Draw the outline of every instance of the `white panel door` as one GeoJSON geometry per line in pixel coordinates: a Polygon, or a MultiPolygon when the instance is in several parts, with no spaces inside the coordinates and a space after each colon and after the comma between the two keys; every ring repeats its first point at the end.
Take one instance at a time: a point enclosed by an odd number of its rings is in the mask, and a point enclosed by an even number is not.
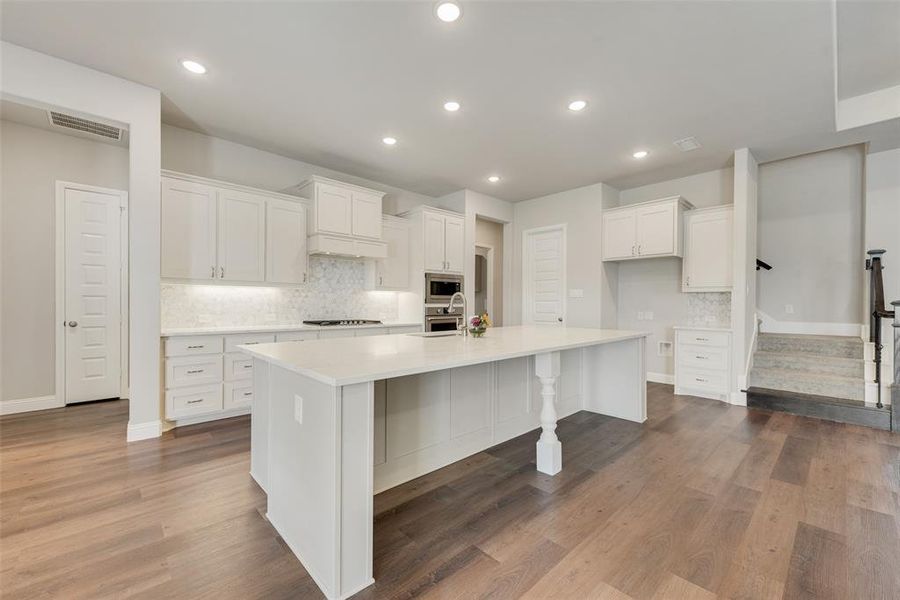
{"type": "Polygon", "coordinates": [[[265,213],[266,199],[255,195],[229,190],[218,190],[218,274],[220,279],[230,281],[260,282],[265,279],[265,233],[265,213]]]}
{"type": "Polygon", "coordinates": [[[316,217],[315,228],[316,232],[334,233],[346,235],[350,235],[352,228],[352,195],[350,190],[342,187],[319,183],[316,192],[316,217]]]}
{"type": "Polygon", "coordinates": [[[302,204],[284,200],[268,199],[266,207],[266,281],[274,283],[306,283],[308,276],[307,227],[306,209],[302,204]]]}
{"type": "Polygon", "coordinates": [[[71,403],[119,397],[121,377],[121,286],[120,193],[106,193],[67,188],[64,193],[65,213],[65,281],[64,308],[65,322],[58,325],[65,327],[65,403],[71,403]]]}
{"type": "Polygon", "coordinates": [[[198,279],[213,279],[217,277],[216,244],[216,191],[211,186],[174,179],[163,178],[161,194],[161,276],[165,278],[198,279]]]}
{"type": "Polygon", "coordinates": [[[623,210],[603,214],[601,235],[602,255],[603,260],[628,258],[636,255],[636,214],[634,210],[623,210]]]}
{"type": "Polygon", "coordinates": [[[523,320],[524,324],[546,324],[559,325],[564,322],[565,312],[565,234],[562,226],[524,233],[525,238],[524,285],[524,299],[523,320]]]}
{"type": "Polygon", "coordinates": [[[637,234],[638,254],[642,256],[661,254],[673,254],[675,250],[675,225],[677,214],[677,203],[672,202],[664,204],[638,208],[637,213],[637,234]]]}
{"type": "Polygon", "coordinates": [[[445,268],[445,216],[426,212],[423,216],[424,242],[424,268],[426,272],[443,272],[445,268]]]}
{"type": "Polygon", "coordinates": [[[381,239],[382,235],[382,198],[376,195],[359,192],[352,192],[352,235],[360,237],[365,237],[375,239],[381,239]]]}
{"type": "Polygon", "coordinates": [[[445,249],[446,271],[462,274],[464,272],[465,250],[465,241],[464,222],[463,218],[447,216],[445,220],[445,249]]]}
{"type": "Polygon", "coordinates": [[[383,239],[387,244],[388,258],[376,260],[376,287],[386,289],[407,289],[409,285],[409,228],[404,225],[389,223],[385,223],[383,227],[383,239]]]}

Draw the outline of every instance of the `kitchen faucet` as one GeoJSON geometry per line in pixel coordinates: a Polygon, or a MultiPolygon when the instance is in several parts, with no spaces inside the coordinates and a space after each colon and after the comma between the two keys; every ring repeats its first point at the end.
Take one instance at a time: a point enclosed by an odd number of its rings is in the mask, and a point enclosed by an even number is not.
{"type": "Polygon", "coordinates": [[[461,319],[457,316],[457,331],[462,330],[462,335],[467,336],[468,334],[468,328],[466,325],[467,313],[467,300],[465,296],[461,291],[456,291],[451,297],[447,307],[448,313],[454,309],[454,305],[458,297],[462,299],[463,305],[463,313],[461,319]]]}

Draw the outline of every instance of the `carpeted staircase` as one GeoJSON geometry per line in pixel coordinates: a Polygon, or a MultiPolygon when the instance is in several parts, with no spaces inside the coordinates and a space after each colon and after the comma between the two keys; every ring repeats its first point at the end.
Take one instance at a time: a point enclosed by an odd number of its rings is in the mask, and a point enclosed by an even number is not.
{"type": "Polygon", "coordinates": [[[852,337],[761,333],[758,339],[747,392],[748,406],[784,411],[814,417],[886,429],[890,429],[890,410],[886,408],[879,409],[864,402],[864,347],[861,339],[852,337]]]}

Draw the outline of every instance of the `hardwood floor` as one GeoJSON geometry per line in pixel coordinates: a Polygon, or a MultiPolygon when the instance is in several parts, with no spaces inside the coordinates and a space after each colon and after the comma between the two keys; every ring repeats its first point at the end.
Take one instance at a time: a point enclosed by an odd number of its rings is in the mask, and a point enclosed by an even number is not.
{"type": "MultiPolygon", "coordinates": [[[[674,394],[670,386],[649,384],[649,421],[641,425],[583,412],[561,421],[558,432],[563,442],[564,471],[554,478],[534,471],[535,433],[525,435],[375,497],[375,583],[357,598],[592,598],[612,600],[746,598],[900,599],[900,435],[779,413],[767,413],[674,394]]],[[[265,497],[249,476],[249,420],[245,417],[179,429],[159,439],[125,445],[126,402],[116,401],[0,418],[0,594],[4,598],[321,598],[319,591],[265,519],[265,497]]]]}

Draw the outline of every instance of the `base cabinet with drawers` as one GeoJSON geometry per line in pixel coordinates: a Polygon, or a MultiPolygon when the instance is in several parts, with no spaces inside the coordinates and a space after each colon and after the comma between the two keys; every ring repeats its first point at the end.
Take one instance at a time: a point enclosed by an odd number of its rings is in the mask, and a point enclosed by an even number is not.
{"type": "Polygon", "coordinates": [[[730,393],[731,371],[731,331],[726,329],[675,327],[675,393],[728,401],[730,393]]]}
{"type": "Polygon", "coordinates": [[[165,418],[179,425],[230,417],[248,413],[252,407],[253,393],[253,360],[237,347],[241,345],[390,334],[414,333],[423,330],[421,325],[386,325],[382,327],[348,328],[326,328],[253,333],[178,335],[164,337],[163,370],[165,377],[165,418]]]}

